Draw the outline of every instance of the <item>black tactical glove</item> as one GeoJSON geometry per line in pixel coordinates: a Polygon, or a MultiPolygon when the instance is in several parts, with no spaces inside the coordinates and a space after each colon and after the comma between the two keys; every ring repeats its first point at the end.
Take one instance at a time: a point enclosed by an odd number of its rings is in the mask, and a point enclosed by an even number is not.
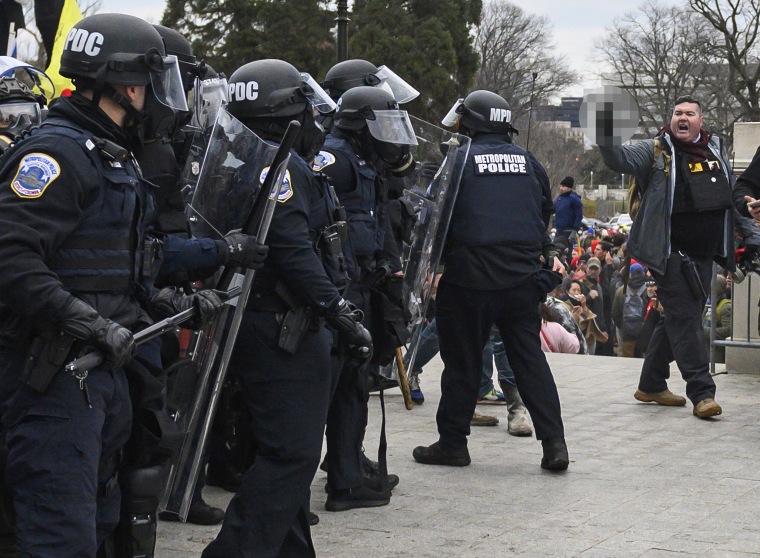
{"type": "Polygon", "coordinates": [[[248,269],[260,269],[263,265],[268,253],[268,246],[259,243],[256,236],[243,234],[238,229],[227,234],[222,241],[218,242],[222,258],[225,264],[248,269]]]}
{"type": "Polygon", "coordinates": [[[426,178],[428,181],[433,180],[441,165],[441,164],[437,162],[426,161],[424,162],[418,162],[418,171],[421,178],[426,178]]]}
{"type": "Polygon", "coordinates": [[[203,290],[191,295],[185,295],[175,287],[165,287],[152,296],[149,302],[149,313],[154,320],[162,320],[192,308],[196,309],[195,317],[185,322],[182,326],[192,329],[199,329],[219,316],[224,305],[226,294],[212,289],[203,290]]]}
{"type": "Polygon", "coordinates": [[[134,338],[131,331],[112,321],[104,318],[90,305],[79,299],[73,297],[61,314],[61,329],[65,332],[80,340],[90,343],[105,353],[105,360],[109,369],[116,369],[122,367],[133,358],[135,350],[134,338]]]}
{"type": "Polygon", "coordinates": [[[335,315],[327,319],[330,324],[337,330],[341,339],[348,347],[349,352],[353,356],[365,361],[369,361],[372,357],[373,349],[372,339],[370,334],[366,328],[361,324],[362,314],[354,305],[347,301],[342,300],[339,304],[335,315]]]}

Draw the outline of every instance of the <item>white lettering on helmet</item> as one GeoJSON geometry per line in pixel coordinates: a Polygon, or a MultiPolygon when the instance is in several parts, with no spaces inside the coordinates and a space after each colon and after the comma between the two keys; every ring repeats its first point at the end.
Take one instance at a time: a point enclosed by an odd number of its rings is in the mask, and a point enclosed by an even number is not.
{"type": "Polygon", "coordinates": [[[258,84],[255,80],[249,82],[243,82],[231,83],[228,85],[228,89],[230,100],[239,101],[249,100],[249,102],[258,98],[258,84]]]}
{"type": "Polygon", "coordinates": [[[68,34],[65,42],[64,49],[73,52],[83,52],[89,56],[95,56],[100,53],[104,40],[104,36],[98,32],[92,32],[82,29],[72,28],[68,34]]]}
{"type": "Polygon", "coordinates": [[[494,108],[492,107],[490,110],[490,121],[495,122],[511,122],[511,111],[506,109],[494,108]]]}

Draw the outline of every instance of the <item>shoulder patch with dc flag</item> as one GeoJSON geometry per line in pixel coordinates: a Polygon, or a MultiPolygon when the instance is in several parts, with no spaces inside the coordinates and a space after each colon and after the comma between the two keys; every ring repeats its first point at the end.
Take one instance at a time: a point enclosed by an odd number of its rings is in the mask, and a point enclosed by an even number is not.
{"type": "Polygon", "coordinates": [[[320,151],[315,157],[312,167],[315,172],[320,172],[325,168],[335,163],[336,159],[334,155],[327,151],[320,151]]]}
{"type": "MultiPolygon", "coordinates": [[[[294,192],[293,192],[289,170],[287,168],[277,196],[277,201],[281,203],[285,202],[293,196],[294,192]]],[[[260,182],[263,184],[269,171],[270,167],[265,167],[262,171],[260,178],[260,182]]]]}
{"type": "Polygon", "coordinates": [[[21,198],[32,199],[41,197],[48,186],[60,176],[60,166],[54,158],[44,153],[31,153],[24,156],[19,163],[17,172],[11,183],[11,187],[15,194],[21,198]]]}

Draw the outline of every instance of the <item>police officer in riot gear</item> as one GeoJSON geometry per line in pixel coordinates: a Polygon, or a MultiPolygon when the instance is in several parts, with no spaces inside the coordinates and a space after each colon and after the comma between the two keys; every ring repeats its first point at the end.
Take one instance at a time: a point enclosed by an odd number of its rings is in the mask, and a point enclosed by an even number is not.
{"type": "Polygon", "coordinates": [[[18,549],[21,555],[93,557],[118,521],[120,492],[116,477],[122,448],[130,434],[132,413],[124,368],[135,352],[132,333],[154,320],[191,306],[197,308],[199,323],[216,316],[223,302],[214,292],[185,296],[173,290],[154,292],[151,281],[161,255],[148,231],[155,214],[152,186],[143,179],[130,151],[139,147],[146,132],[146,99],[155,96],[158,101],[180,110],[185,106],[175,60],[165,56],[162,39],[151,26],[139,18],[118,14],[101,14],[80,20],[68,35],[61,60],[61,74],[74,80],[76,90],[70,98],[59,98],[51,107],[47,120],[7,151],[0,169],[0,252],[8,261],[0,282],[0,410],[9,454],[5,474],[13,498],[18,549]],[[76,377],[65,372],[62,365],[89,346],[104,352],[106,363],[76,377]]]}
{"type": "MultiPolygon", "coordinates": [[[[192,111],[171,111],[159,104],[154,112],[153,135],[144,145],[138,158],[145,177],[160,188],[157,193],[158,214],[157,227],[162,234],[164,257],[160,280],[169,284],[176,284],[208,277],[222,265],[235,265],[247,268],[253,268],[261,264],[266,256],[266,247],[258,243],[254,237],[236,232],[222,231],[227,234],[225,238],[190,238],[185,215],[185,204],[181,190],[180,174],[184,163],[187,136],[189,132],[185,128],[192,117],[192,111]]],[[[196,60],[189,41],[176,31],[159,25],[153,25],[164,41],[167,54],[177,56],[184,92],[188,97],[198,82],[206,76],[208,69],[204,62],[196,60]]]]}
{"type": "Polygon", "coordinates": [[[255,449],[253,463],[243,478],[240,489],[229,504],[220,534],[203,552],[203,557],[243,557],[255,552],[257,556],[315,556],[305,509],[309,496],[309,488],[319,462],[323,433],[334,380],[330,372],[333,334],[324,321],[333,327],[341,341],[367,359],[372,340],[360,322],[360,316],[338,291],[347,281],[345,262],[340,246],[346,224],[336,221],[336,203],[325,182],[316,177],[304,160],[313,157],[321,144],[322,132],[314,121],[314,109],[332,110],[334,106],[319,85],[285,61],[268,59],[249,63],[236,70],[229,79],[229,112],[267,141],[279,143],[290,120],[300,121],[302,129],[280,190],[267,240],[270,250],[264,266],[257,274],[229,367],[239,380],[250,412],[255,449]]]}
{"type": "MultiPolygon", "coordinates": [[[[22,133],[41,123],[42,111],[48,99],[54,95],[54,86],[46,74],[30,65],[14,58],[0,55],[0,154],[3,153],[19,139],[22,133]]],[[[11,499],[8,494],[5,482],[0,477],[0,556],[15,555],[15,532],[11,499]]],[[[0,471],[4,471],[7,452],[4,442],[0,437],[0,471]]]]}
{"type": "MultiPolygon", "coordinates": [[[[407,113],[398,109],[398,104],[391,93],[379,87],[359,86],[349,90],[339,99],[332,130],[327,136],[324,148],[315,160],[314,170],[325,173],[329,177],[346,212],[350,235],[352,281],[346,297],[364,313],[365,325],[372,331],[371,288],[387,274],[400,273],[401,264],[393,237],[385,232],[389,229],[387,222],[382,221],[380,174],[386,169],[402,171],[414,163],[409,146],[417,144],[407,113]]],[[[377,474],[372,487],[365,484],[362,445],[367,419],[368,383],[368,368],[348,359],[344,365],[330,409],[327,425],[327,465],[329,489],[326,510],[341,511],[355,508],[386,505],[391,497],[379,490],[377,474]]],[[[398,477],[392,474],[388,480],[391,487],[398,483],[398,477]]]]}
{"type": "MultiPolygon", "coordinates": [[[[119,478],[122,494],[121,519],[109,543],[118,558],[146,557],[153,556],[157,525],[157,510],[169,470],[167,463],[173,452],[167,441],[178,438],[179,430],[169,418],[166,406],[166,378],[161,357],[166,350],[167,335],[143,345],[138,353],[141,358],[131,364],[127,371],[131,388],[130,392],[135,420],[133,434],[125,447],[119,478]],[[166,429],[157,443],[140,435],[159,417],[166,429]],[[155,367],[146,368],[145,359],[155,367]]],[[[144,178],[158,187],[154,192],[158,204],[152,233],[162,241],[163,258],[157,284],[185,286],[181,281],[172,282],[165,279],[179,276],[186,281],[197,274],[208,276],[220,266],[218,245],[211,239],[188,239],[181,195],[178,188],[180,168],[175,157],[172,141],[191,116],[189,109],[178,110],[152,99],[145,104],[150,117],[145,125],[150,131],[137,153],[144,178]]],[[[164,43],[167,54],[177,57],[183,96],[195,81],[187,76],[192,73],[186,51],[177,33],[161,26],[154,26],[164,43]],[[169,51],[170,43],[176,51],[169,51]]],[[[187,521],[217,524],[223,520],[223,510],[209,507],[200,497],[194,501],[187,521]]]]}
{"type": "Polygon", "coordinates": [[[50,79],[45,73],[30,65],[14,58],[6,56],[0,56],[0,153],[2,153],[20,137],[21,133],[42,122],[42,114],[47,102],[54,95],[54,87],[50,79]]]}
{"type": "Polygon", "coordinates": [[[556,385],[541,348],[539,335],[541,320],[538,307],[553,281],[544,279],[549,270],[542,270],[541,257],[553,260],[545,243],[546,231],[553,208],[549,181],[544,169],[531,154],[513,143],[512,136],[516,131],[512,126],[509,105],[500,95],[482,90],[473,92],[455,104],[442,123],[472,138],[469,154],[462,162],[464,169],[444,249],[445,271],[437,289],[436,312],[444,370],[441,381],[442,394],[437,414],[439,440],[430,446],[419,446],[412,452],[416,461],[427,464],[466,466],[471,462],[466,442],[479,388],[483,351],[493,324],[499,328],[517,385],[533,420],[537,438],[542,440],[543,450],[542,468],[555,471],[567,469],[569,463],[556,385]]]}
{"type": "MultiPolygon", "coordinates": [[[[333,66],[325,75],[322,85],[331,98],[336,101],[347,91],[355,87],[364,86],[380,87],[391,93],[399,104],[403,104],[412,100],[420,95],[415,89],[386,66],[377,66],[366,60],[360,59],[348,59],[340,62],[333,66]]],[[[322,121],[325,128],[328,132],[332,126],[332,119],[322,121]]]]}

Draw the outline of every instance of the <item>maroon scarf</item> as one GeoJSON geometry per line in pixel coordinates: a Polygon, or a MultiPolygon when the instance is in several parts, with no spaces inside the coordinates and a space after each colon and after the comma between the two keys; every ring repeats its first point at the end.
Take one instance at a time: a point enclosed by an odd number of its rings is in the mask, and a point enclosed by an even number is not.
{"type": "Polygon", "coordinates": [[[658,134],[660,136],[666,133],[670,136],[675,148],[684,153],[689,154],[689,162],[705,161],[712,156],[712,152],[709,150],[708,145],[711,135],[701,127],[699,139],[697,142],[684,142],[676,138],[672,131],[669,123],[662,128],[658,134]]]}

